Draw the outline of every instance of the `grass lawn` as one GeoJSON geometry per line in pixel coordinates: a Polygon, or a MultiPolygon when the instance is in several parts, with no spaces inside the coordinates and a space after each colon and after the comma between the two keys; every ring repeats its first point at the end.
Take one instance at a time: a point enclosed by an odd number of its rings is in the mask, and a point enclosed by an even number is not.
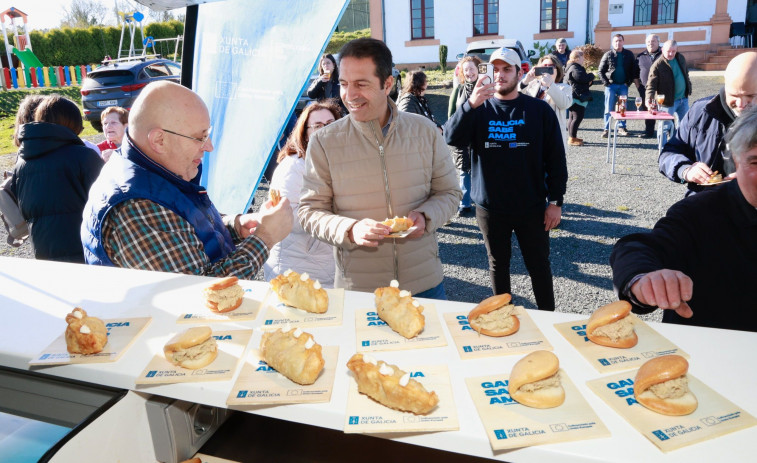
{"type": "MultiPolygon", "coordinates": [[[[28,94],[42,94],[44,95],[57,93],[70,99],[81,106],[81,102],[80,87],[76,86],[71,87],[44,89],[12,90],[0,92],[0,155],[14,153],[18,150],[13,143],[12,138],[17,110],[21,100],[28,94]]],[[[98,132],[92,128],[90,124],[85,122],[84,126],[84,130],[79,137],[84,137],[97,134],[98,132]]],[[[7,167],[3,165],[1,167],[7,167]]]]}

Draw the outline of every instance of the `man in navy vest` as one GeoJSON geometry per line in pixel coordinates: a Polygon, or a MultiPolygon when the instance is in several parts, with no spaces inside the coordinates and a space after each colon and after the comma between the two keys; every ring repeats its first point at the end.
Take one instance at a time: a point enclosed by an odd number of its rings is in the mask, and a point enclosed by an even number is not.
{"type": "Polygon", "coordinates": [[[231,216],[221,216],[208,197],[207,192],[199,183],[200,166],[205,152],[212,152],[210,119],[207,108],[198,95],[178,84],[163,81],[146,86],[131,108],[125,140],[120,150],[115,152],[90,190],[89,199],[84,210],[81,233],[86,263],[199,275],[222,276],[232,275],[245,279],[252,279],[267,258],[271,247],[290,233],[293,220],[291,206],[285,198],[275,207],[269,200],[261,209],[260,213],[231,216]]]}

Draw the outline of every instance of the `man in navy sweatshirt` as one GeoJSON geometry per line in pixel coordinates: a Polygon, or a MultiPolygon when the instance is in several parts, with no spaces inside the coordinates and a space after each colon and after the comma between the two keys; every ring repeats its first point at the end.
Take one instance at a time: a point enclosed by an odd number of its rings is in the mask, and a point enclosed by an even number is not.
{"type": "Polygon", "coordinates": [[[515,51],[502,47],[493,53],[489,62],[494,66],[494,83],[480,77],[471,96],[446,123],[444,130],[447,143],[456,146],[471,145],[471,196],[476,204],[476,218],[483,235],[489,261],[490,273],[494,294],[511,293],[510,273],[511,237],[515,231],[531,279],[537,306],[542,310],[554,310],[555,304],[549,253],[549,231],[560,223],[563,198],[566,190],[567,174],[565,152],[557,116],[547,103],[518,92],[517,85],[521,77],[520,59],[515,51]]]}

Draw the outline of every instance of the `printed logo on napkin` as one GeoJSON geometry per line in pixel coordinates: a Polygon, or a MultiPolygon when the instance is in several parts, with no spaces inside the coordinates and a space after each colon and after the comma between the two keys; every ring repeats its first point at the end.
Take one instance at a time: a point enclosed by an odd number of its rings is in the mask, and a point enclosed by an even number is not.
{"type": "Polygon", "coordinates": [[[357,309],[355,313],[357,352],[361,353],[366,352],[385,351],[418,348],[441,347],[447,344],[438,315],[433,304],[424,304],[425,327],[415,338],[408,339],[393,330],[379,316],[375,309],[357,309]]]}
{"type": "Polygon", "coordinates": [[[410,368],[402,367],[415,380],[421,383],[427,391],[436,393],[439,399],[437,406],[426,415],[418,415],[389,408],[360,393],[354,375],[350,372],[344,432],[351,433],[425,432],[459,430],[459,424],[448,370],[446,365],[429,365],[410,368]]]}
{"type": "Polygon", "coordinates": [[[344,301],[344,289],[326,289],[328,296],[328,309],[324,314],[310,313],[303,310],[288,306],[280,301],[277,294],[269,288],[269,290],[264,300],[262,305],[265,311],[263,320],[262,329],[275,329],[283,327],[288,324],[292,326],[301,327],[333,326],[342,324],[344,301]]]}
{"type": "Polygon", "coordinates": [[[698,400],[698,407],[693,413],[683,416],[669,416],[660,414],[646,408],[635,400],[633,390],[634,380],[637,370],[617,374],[587,382],[588,387],[664,453],[673,450],[749,427],[757,425],[757,419],[706,385],[691,374],[687,374],[689,389],[698,400]]]}
{"type": "Polygon", "coordinates": [[[209,323],[224,322],[251,321],[256,319],[260,311],[261,306],[261,302],[251,298],[252,289],[246,288],[243,300],[240,306],[232,311],[221,313],[214,312],[205,306],[204,301],[199,298],[194,312],[181,314],[177,319],[177,323],[209,323]]]}
{"type": "Polygon", "coordinates": [[[638,342],[636,346],[629,348],[615,348],[598,345],[590,341],[586,335],[586,326],[589,320],[561,323],[554,325],[558,332],[564,336],[599,373],[607,373],[634,368],[637,368],[650,359],[664,355],[675,354],[690,358],[688,354],[681,349],[633,314],[628,317],[633,321],[635,331],[638,337],[638,342]]]}
{"type": "Polygon", "coordinates": [[[227,399],[227,405],[279,404],[329,402],[332,393],[339,347],[335,346],[323,346],[322,352],[325,362],[324,368],[313,385],[301,385],[294,382],[267,365],[263,358],[259,349],[252,349],[227,399]]]}
{"type": "Polygon", "coordinates": [[[173,364],[166,360],[162,349],[164,344],[169,341],[175,333],[170,334],[159,346],[160,350],[136,379],[136,384],[167,384],[183,382],[194,382],[228,380],[232,378],[252,334],[252,329],[242,330],[214,331],[212,335],[217,341],[218,353],[214,361],[202,368],[194,370],[183,368],[173,364]]]}
{"type": "Polygon", "coordinates": [[[28,364],[33,365],[49,365],[116,362],[149,324],[153,318],[149,317],[140,317],[136,318],[103,319],[108,333],[108,341],[100,353],[86,355],[69,353],[66,346],[65,335],[65,323],[63,323],[63,330],[60,336],[54,340],[51,344],[32,360],[28,364]]]}
{"type": "Polygon", "coordinates": [[[483,424],[493,450],[499,450],[551,443],[591,439],[611,436],[610,432],[572,382],[561,368],[560,373],[561,382],[565,392],[565,402],[558,407],[547,409],[538,409],[525,406],[513,400],[509,394],[509,375],[497,375],[464,379],[483,424]]]}
{"type": "Polygon", "coordinates": [[[516,312],[520,322],[520,327],[518,331],[508,336],[498,337],[486,336],[475,331],[470,325],[467,318],[467,313],[445,313],[444,317],[461,359],[466,359],[526,353],[537,350],[552,350],[553,348],[523,307],[517,305],[516,312]]]}

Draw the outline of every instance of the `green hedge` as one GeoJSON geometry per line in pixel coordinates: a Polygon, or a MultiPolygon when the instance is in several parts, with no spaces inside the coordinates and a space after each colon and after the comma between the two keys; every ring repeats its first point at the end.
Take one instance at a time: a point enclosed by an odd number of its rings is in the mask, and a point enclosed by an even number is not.
{"type": "MultiPolygon", "coordinates": [[[[121,29],[116,27],[93,26],[86,29],[80,28],[74,29],[70,28],[52,29],[46,32],[31,31],[30,36],[34,53],[45,66],[76,65],[98,63],[107,55],[117,59],[121,29]]],[[[182,22],[175,20],[161,23],[152,23],[145,26],[145,34],[155,39],[174,38],[183,33],[184,26],[182,22]]],[[[142,36],[141,29],[136,29],[134,44],[135,49],[142,49],[142,36]]],[[[124,39],[123,50],[128,51],[128,42],[130,34],[127,28],[124,32],[124,39]]],[[[165,54],[173,54],[173,47],[164,47],[165,54]]],[[[4,42],[0,37],[0,50],[4,50],[4,42]]],[[[158,45],[157,53],[161,51],[158,45]]]]}
{"type": "Polygon", "coordinates": [[[339,52],[343,45],[352,40],[366,37],[370,37],[370,29],[363,29],[358,31],[348,32],[334,32],[326,48],[325,53],[329,53],[334,54],[339,52]]]}

